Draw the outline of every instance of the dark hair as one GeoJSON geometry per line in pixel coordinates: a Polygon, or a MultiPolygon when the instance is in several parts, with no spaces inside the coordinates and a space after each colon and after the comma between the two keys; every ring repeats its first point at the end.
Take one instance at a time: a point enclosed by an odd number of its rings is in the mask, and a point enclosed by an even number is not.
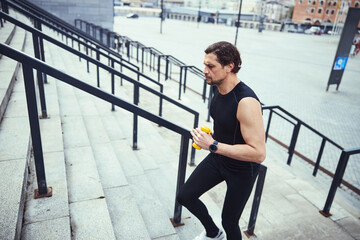
{"type": "Polygon", "coordinates": [[[221,41],[213,44],[208,47],[205,51],[206,55],[212,53],[216,55],[219,63],[224,67],[225,66],[229,64],[234,63],[234,67],[231,72],[236,73],[238,72],[241,67],[242,62],[239,51],[238,50],[235,45],[225,41],[221,41]]]}

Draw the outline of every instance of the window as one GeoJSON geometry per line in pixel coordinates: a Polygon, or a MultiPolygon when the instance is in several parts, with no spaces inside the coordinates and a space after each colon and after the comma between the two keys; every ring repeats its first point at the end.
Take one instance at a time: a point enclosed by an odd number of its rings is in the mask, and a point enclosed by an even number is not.
{"type": "Polygon", "coordinates": [[[316,0],[311,3],[314,5],[316,5],[316,0]]]}
{"type": "Polygon", "coordinates": [[[311,8],[311,13],[314,13],[314,8],[311,8]]]}
{"type": "Polygon", "coordinates": [[[335,0],[333,3],[333,6],[336,6],[337,4],[337,2],[335,0]]]}
{"type": "Polygon", "coordinates": [[[320,3],[321,7],[324,3],[324,1],[321,0],[320,3]]]}
{"type": "Polygon", "coordinates": [[[355,8],[359,8],[360,6],[360,2],[355,2],[355,6],[354,4],[355,8]]]}
{"type": "Polygon", "coordinates": [[[331,10],[331,11],[332,16],[335,12],[335,10],[331,10]]]}
{"type": "Polygon", "coordinates": [[[302,4],[302,0],[299,0],[299,4],[302,4]]]}
{"type": "Polygon", "coordinates": [[[329,14],[329,9],[327,9],[326,12],[326,14],[329,14]]]}
{"type": "Polygon", "coordinates": [[[310,12],[310,8],[306,8],[306,13],[309,13],[310,12]]]}
{"type": "Polygon", "coordinates": [[[311,5],[311,0],[308,0],[308,5],[311,5]]]}
{"type": "Polygon", "coordinates": [[[331,6],[331,1],[329,1],[328,4],[328,6],[331,6]]]}
{"type": "Polygon", "coordinates": [[[322,13],[322,8],[318,8],[318,12],[317,10],[318,14],[320,14],[322,13]]]}

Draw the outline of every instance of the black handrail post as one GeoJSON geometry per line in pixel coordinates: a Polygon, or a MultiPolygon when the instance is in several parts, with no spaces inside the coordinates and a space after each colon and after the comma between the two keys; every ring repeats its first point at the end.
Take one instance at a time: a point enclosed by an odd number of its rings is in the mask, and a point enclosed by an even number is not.
{"type": "Polygon", "coordinates": [[[291,141],[289,148],[289,154],[287,162],[288,166],[289,164],[290,166],[291,162],[295,149],[295,147],[297,140],[301,124],[298,122],[294,127],[293,133],[291,141]]]}
{"type": "Polygon", "coordinates": [[[158,82],[160,82],[160,65],[161,57],[159,54],[158,59],[158,70],[157,68],[158,76],[158,82]]]}
{"type": "MultiPolygon", "coordinates": [[[[133,150],[137,150],[137,143],[138,125],[138,115],[134,113],[133,116],[133,150]]],[[[134,86],[134,104],[137,105],[138,105],[139,99],[139,87],[136,83],[134,86]]]]}
{"type": "Polygon", "coordinates": [[[254,235],[254,231],[256,222],[257,216],[259,209],[262,193],[266,175],[267,167],[263,165],[259,165],[259,170],[257,182],[254,196],[249,222],[247,231],[245,231],[246,236],[250,236],[254,235]]]}
{"type": "MultiPolygon", "coordinates": [[[[191,166],[195,166],[195,155],[196,153],[195,148],[191,147],[191,156],[189,165],[191,166]]],[[[195,129],[198,126],[199,122],[199,114],[198,113],[196,114],[195,115],[193,128],[195,129]]]]}
{"type": "Polygon", "coordinates": [[[138,64],[139,62],[139,45],[138,43],[136,47],[137,47],[136,58],[138,64]]]}
{"type": "MultiPolygon", "coordinates": [[[[43,62],[47,62],[45,60],[45,54],[44,47],[43,38],[39,36],[39,40],[40,54],[40,58],[43,62]]],[[[40,21],[36,20],[35,21],[35,28],[39,30],[40,31],[42,31],[42,26],[40,21]]],[[[49,83],[47,81],[47,77],[45,73],[42,73],[43,82],[45,83],[49,83]]]]}
{"type": "Polygon", "coordinates": [[[343,150],[340,157],[336,170],[330,189],[328,194],[324,208],[319,212],[323,215],[327,217],[331,216],[330,211],[331,206],[335,196],[337,188],[341,183],[342,179],[346,166],[347,162],[349,158],[349,154],[343,150]]]}
{"type": "MultiPolygon", "coordinates": [[[[163,98],[161,94],[160,98],[159,109],[159,116],[162,116],[162,110],[163,102],[163,98]]],[[[160,85],[160,92],[163,93],[163,85],[160,85]]]]}
{"type": "Polygon", "coordinates": [[[29,119],[30,127],[34,156],[36,172],[37,179],[38,189],[35,190],[35,198],[46,197],[50,197],[52,194],[52,188],[47,186],[43,155],[42,145],[41,140],[40,127],[38,117],[35,88],[33,73],[33,69],[25,64],[22,64],[25,89],[29,119]]]}
{"type": "MultiPolygon", "coordinates": [[[[80,42],[79,40],[78,42],[78,51],[80,52],[81,51],[80,42]]],[[[81,57],[79,55],[79,60],[81,63],[81,57]]]]}
{"type": "Polygon", "coordinates": [[[168,56],[166,56],[166,63],[165,76],[165,80],[168,80],[168,73],[169,69],[168,69],[169,67],[169,63],[168,56]]]}
{"type": "MultiPolygon", "coordinates": [[[[87,72],[89,73],[90,72],[89,69],[89,60],[87,60],[87,72]]],[[[85,46],[86,53],[87,57],[89,55],[88,52],[88,45],[85,46]]]]}
{"type": "Polygon", "coordinates": [[[203,96],[202,94],[203,102],[207,101],[206,100],[206,96],[207,88],[207,83],[205,78],[203,85],[203,96]]]}
{"type": "MultiPolygon", "coordinates": [[[[97,87],[100,87],[100,75],[99,70],[99,66],[98,63],[96,69],[97,67],[97,87]]],[[[100,61],[100,52],[99,54],[100,50],[98,46],[97,48],[96,55],[96,60],[99,61],[100,61]]]]}
{"type": "Polygon", "coordinates": [[[210,87],[209,95],[208,106],[208,111],[207,122],[210,122],[210,108],[213,96],[213,87],[210,87]]]}
{"type": "Polygon", "coordinates": [[[184,72],[184,78],[183,91],[185,94],[186,90],[186,85],[187,75],[187,71],[188,67],[186,65],[184,72]]]}
{"type": "MultiPolygon", "coordinates": [[[[178,173],[177,178],[176,197],[178,194],[180,189],[184,183],[185,181],[187,158],[189,142],[189,138],[186,136],[182,135],[181,140],[180,153],[179,158],[178,173]]],[[[174,226],[180,226],[185,224],[181,223],[181,217],[182,207],[177,201],[175,197],[174,217],[171,219],[174,226]]]]}
{"type": "Polygon", "coordinates": [[[180,66],[180,70],[179,83],[179,94],[178,99],[181,100],[181,90],[182,80],[182,76],[183,66],[180,66]]]}
{"type": "Polygon", "coordinates": [[[271,108],[268,110],[270,111],[268,119],[268,121],[266,129],[265,137],[265,141],[266,143],[268,138],[270,127],[271,121],[272,119],[273,109],[271,108]]]}
{"type": "Polygon", "coordinates": [[[142,74],[144,71],[144,49],[142,46],[142,74]]]}
{"type": "MultiPolygon", "coordinates": [[[[43,74],[38,69],[37,71],[37,79],[39,91],[40,101],[41,109],[42,113],[40,117],[43,118],[48,118],[46,106],[45,96],[44,89],[43,74]]],[[[34,50],[34,54],[37,59],[41,60],[39,45],[39,38],[37,34],[35,33],[32,34],[33,40],[34,50]]],[[[37,21],[35,20],[34,20],[35,22],[37,21]]]]}
{"type": "Polygon", "coordinates": [[[322,141],[319,151],[315,165],[313,172],[313,176],[316,176],[317,172],[318,169],[320,165],[320,161],[322,156],[326,141],[325,137],[324,139],[323,137],[322,141]]]}
{"type": "MultiPolygon", "coordinates": [[[[114,73],[112,70],[111,75],[111,91],[114,96],[115,94],[115,84],[114,73]]],[[[111,59],[111,66],[114,70],[114,61],[115,60],[111,59]]],[[[115,106],[113,103],[112,106],[111,110],[114,111],[115,111],[115,106]]]]}

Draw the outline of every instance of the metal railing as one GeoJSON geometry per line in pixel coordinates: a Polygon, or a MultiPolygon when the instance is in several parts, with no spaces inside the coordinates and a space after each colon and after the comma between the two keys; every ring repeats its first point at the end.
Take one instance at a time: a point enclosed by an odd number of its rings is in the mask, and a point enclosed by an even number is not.
{"type": "MultiPolygon", "coordinates": [[[[138,67],[129,62],[126,63],[136,67],[135,71],[131,66],[127,66],[122,63],[124,60],[119,54],[113,51],[109,48],[107,48],[102,45],[95,42],[91,39],[88,38],[79,32],[78,29],[72,26],[68,27],[66,22],[64,27],[62,23],[60,24],[58,23],[56,17],[52,18],[51,14],[44,12],[42,17],[47,19],[50,23],[39,18],[35,14],[28,12],[21,7],[24,2],[17,2],[18,4],[10,2],[9,0],[1,0],[2,5],[3,3],[6,7],[10,6],[19,11],[30,18],[34,19],[35,25],[37,29],[41,30],[41,23],[52,29],[56,31],[66,37],[66,42],[70,37],[72,41],[77,41],[78,43],[79,53],[80,51],[80,44],[84,45],[86,50],[86,55],[89,55],[88,50],[95,51],[96,53],[96,59],[98,63],[100,60],[100,54],[106,58],[108,58],[109,64],[114,69],[114,63],[120,64],[120,72],[123,66],[129,70],[137,74],[138,81],[140,81],[140,76],[160,86],[160,92],[163,93],[163,86],[159,83],[140,72],[138,67]],[[116,60],[110,56],[113,55],[120,58],[120,61],[116,60]],[[71,35],[78,35],[79,39],[77,39],[71,35]],[[96,47],[96,49],[88,45],[90,43],[96,47]],[[100,50],[102,50],[108,53],[108,55],[102,53],[100,50]],[[80,37],[85,39],[81,42],[80,37]],[[60,25],[62,27],[53,27],[60,25]],[[69,31],[71,34],[65,32],[69,31]],[[66,28],[66,31],[62,30],[66,28]]],[[[45,57],[43,48],[42,37],[37,40],[40,44],[39,58],[45,61],[45,57]]],[[[46,103],[41,99],[42,113],[44,118],[48,117],[47,116],[46,109],[46,103]]],[[[192,148],[191,153],[190,165],[194,165],[196,151],[192,148]]],[[[134,149],[138,148],[137,147],[137,132],[134,128],[133,145],[134,149]]],[[[190,109],[183,105],[177,102],[172,100],[167,100],[170,98],[163,98],[178,106],[184,106],[184,110],[188,111],[192,109],[190,109]]],[[[194,123],[193,128],[197,127],[198,123],[198,113],[196,113],[194,117],[194,123]]],[[[99,77],[99,67],[97,64],[97,76],[98,86],[100,86],[99,77]]],[[[87,60],[87,69],[89,73],[89,64],[90,60],[88,58],[84,58],[87,60]]],[[[162,113],[162,103],[160,103],[159,110],[160,117],[162,113]]],[[[134,96],[134,102],[139,100],[139,96],[134,96]]],[[[140,91],[134,88],[134,95],[140,91]]],[[[41,77],[43,77],[46,84],[46,75],[41,77]]],[[[39,80],[40,84],[40,88],[43,82],[39,80]]],[[[122,85],[123,78],[120,76],[122,85]]],[[[162,102],[162,98],[160,96],[160,102],[162,102]]],[[[136,121],[135,115],[133,120],[136,121]]],[[[81,60],[81,56],[79,56],[79,60],[81,60]]],[[[37,77],[40,79],[41,75],[37,77]]],[[[32,3],[26,3],[30,5],[32,3]]],[[[112,73],[112,79],[114,78],[112,73]]]]}
{"type": "MultiPolygon", "coordinates": [[[[137,106],[87,83],[81,81],[71,76],[52,67],[41,61],[14,49],[4,44],[0,43],[0,53],[22,64],[26,98],[34,156],[35,165],[38,187],[35,192],[37,198],[46,197],[51,196],[52,188],[47,186],[41,137],[40,126],[38,117],[35,86],[33,72],[35,69],[52,77],[101,99],[135,114],[181,135],[181,139],[178,171],[176,187],[176,196],[185,181],[186,170],[189,141],[192,137],[189,130],[168,121],[161,117],[144,110],[137,106]]],[[[254,230],[265,178],[266,170],[266,166],[260,165],[255,193],[249,223],[249,228],[247,231],[251,236],[254,230]]],[[[174,214],[172,220],[174,226],[181,225],[181,219],[182,207],[175,199],[174,210],[174,214]]]]}
{"type": "MultiPolygon", "coordinates": [[[[315,162],[311,160],[306,158],[305,160],[314,166],[313,173],[312,173],[315,177],[319,169],[326,173],[326,174],[330,176],[334,178],[333,179],[326,202],[324,209],[320,212],[326,216],[330,216],[329,211],[336,192],[337,188],[341,183],[348,187],[352,190],[360,194],[360,189],[343,180],[343,178],[346,168],[347,163],[350,155],[358,154],[360,153],[360,149],[348,149],[346,150],[338,144],[298,118],[281,107],[279,106],[263,106],[262,109],[270,111],[266,128],[266,140],[268,139],[271,122],[273,114],[276,114],[277,116],[293,125],[293,129],[292,133],[291,140],[288,146],[280,142],[274,138],[271,138],[278,143],[288,148],[288,153],[287,164],[290,165],[294,154],[296,154],[295,149],[301,126],[306,128],[317,135],[322,138],[322,141],[318,152],[317,157],[315,162]],[[336,147],[342,152],[338,162],[335,174],[333,174],[329,171],[321,167],[320,164],[324,150],[326,144],[330,144],[336,147]],[[290,121],[289,116],[291,119],[290,121]]],[[[300,157],[305,158],[301,154],[300,157]]]]}
{"type": "MultiPolygon", "coordinates": [[[[0,12],[0,17],[32,33],[34,43],[35,57],[42,60],[45,58],[45,53],[43,49],[43,43],[41,48],[40,46],[40,40],[46,40],[51,43],[76,55],[94,64],[97,68],[97,72],[98,86],[100,86],[99,79],[99,67],[110,72],[111,74],[111,93],[115,95],[115,81],[114,76],[117,76],[133,84],[134,84],[134,104],[138,106],[139,100],[139,88],[143,89],[159,97],[159,116],[162,116],[163,104],[163,99],[174,105],[179,107],[184,110],[194,115],[194,120],[193,127],[197,127],[199,120],[199,113],[163,94],[162,91],[163,89],[161,84],[160,92],[156,91],[140,82],[133,79],[114,69],[114,64],[115,60],[111,59],[111,67],[104,64],[97,60],[93,59],[85,54],[82,53],[52,38],[38,30],[27,25],[17,20],[2,12],[0,12]]],[[[47,116],[46,104],[43,83],[42,78],[43,80],[42,74],[38,70],[38,75],[37,75],[41,106],[42,111],[42,115],[45,119],[47,116]]],[[[133,145],[133,149],[137,149],[137,116],[134,115],[133,145]]],[[[192,159],[196,158],[195,157],[195,151],[192,151],[192,159]]],[[[110,107],[114,110],[114,104],[110,107]]]]}
{"type": "MultiPolygon", "coordinates": [[[[181,99],[181,89],[183,85],[183,92],[185,93],[187,86],[187,70],[189,69],[191,73],[203,80],[202,91],[198,93],[202,96],[204,103],[207,98],[206,95],[207,90],[207,85],[201,70],[195,66],[189,66],[173,56],[164,54],[160,51],[152,47],[147,47],[143,44],[137,41],[135,41],[125,36],[122,36],[115,32],[112,36],[115,40],[108,40],[114,42],[118,51],[125,53],[129,60],[129,62],[131,58],[136,59],[137,62],[141,61],[142,71],[144,71],[144,64],[149,66],[149,70],[157,71],[158,76],[158,80],[160,83],[161,75],[161,61],[165,61],[165,68],[163,72],[166,81],[171,77],[173,71],[171,66],[176,66],[180,69],[179,84],[179,99],[181,99]],[[139,53],[140,49],[142,51],[141,55],[141,59],[139,57],[139,53]],[[182,77],[182,71],[184,71],[184,80],[182,77]],[[136,51],[136,57],[134,55],[136,51]],[[146,52],[147,56],[144,56],[146,52]]],[[[79,29],[85,32],[89,33],[97,31],[97,29],[101,29],[101,27],[80,19],[76,19],[75,24],[79,29]]]]}
{"type": "MultiPolygon", "coordinates": [[[[181,135],[181,143],[179,159],[179,167],[176,193],[184,183],[189,142],[192,137],[190,134],[190,130],[179,126],[161,117],[142,109],[134,104],[130,103],[100,89],[92,86],[73,77],[50,66],[45,63],[16,50],[4,44],[0,43],[0,53],[16,61],[22,63],[25,88],[31,133],[38,186],[38,192],[39,196],[48,194],[49,190],[47,186],[46,180],[44,163],[39,121],[38,116],[33,71],[36,70],[44,73],[72,86],[110,103],[124,109],[170,130],[181,135]]],[[[174,212],[174,216],[181,216],[181,207],[176,201],[174,212]]],[[[174,217],[175,222],[180,222],[180,218],[174,217]]]]}

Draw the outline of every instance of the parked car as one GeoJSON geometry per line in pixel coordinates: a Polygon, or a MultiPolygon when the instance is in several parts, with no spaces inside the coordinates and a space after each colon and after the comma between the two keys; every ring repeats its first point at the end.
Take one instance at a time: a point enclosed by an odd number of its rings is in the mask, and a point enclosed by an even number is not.
{"type": "Polygon", "coordinates": [[[138,18],[139,17],[138,14],[131,13],[126,16],[128,18],[138,18]]]}
{"type": "Polygon", "coordinates": [[[322,34],[321,28],[317,26],[314,26],[310,27],[311,28],[305,30],[306,35],[307,34],[311,34],[320,35],[322,34]]]}

